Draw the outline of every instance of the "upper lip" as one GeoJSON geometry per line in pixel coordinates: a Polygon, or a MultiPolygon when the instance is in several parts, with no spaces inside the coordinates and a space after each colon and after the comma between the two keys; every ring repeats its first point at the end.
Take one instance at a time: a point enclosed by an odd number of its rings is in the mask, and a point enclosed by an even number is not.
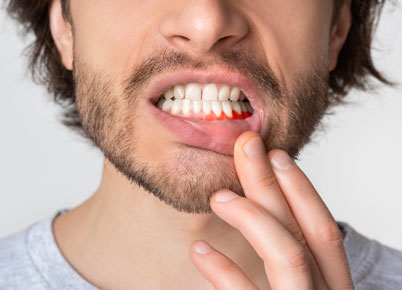
{"type": "Polygon", "coordinates": [[[194,69],[189,69],[171,72],[163,74],[155,79],[151,88],[150,100],[154,104],[158,101],[159,97],[175,85],[192,83],[207,84],[212,83],[229,85],[240,89],[245,95],[249,101],[254,111],[257,110],[263,110],[263,106],[261,96],[255,84],[249,78],[238,72],[219,69],[220,68],[209,68],[209,71],[202,71],[194,69]]]}

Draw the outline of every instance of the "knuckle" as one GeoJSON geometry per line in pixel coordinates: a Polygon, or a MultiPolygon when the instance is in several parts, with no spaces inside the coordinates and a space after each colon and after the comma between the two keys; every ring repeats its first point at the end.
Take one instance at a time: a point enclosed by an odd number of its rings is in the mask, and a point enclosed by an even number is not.
{"type": "Polygon", "coordinates": [[[297,247],[296,249],[291,252],[291,254],[286,257],[285,260],[286,265],[292,269],[301,270],[302,272],[306,272],[309,271],[309,263],[307,255],[307,252],[305,247],[297,247]]]}
{"type": "MultiPolygon", "coordinates": [[[[237,277],[243,273],[240,267],[235,263],[231,260],[226,260],[219,266],[218,271],[220,278],[220,283],[227,284],[223,281],[227,280],[231,280],[236,277],[237,277]]],[[[245,290],[258,290],[254,284],[249,284],[245,290]]],[[[224,289],[230,289],[226,287],[228,286],[221,288],[224,289]]],[[[215,288],[218,289],[222,289],[220,288],[215,288]]]]}
{"type": "Polygon", "coordinates": [[[287,223],[286,227],[288,230],[292,235],[301,245],[306,246],[306,242],[303,234],[297,222],[292,222],[288,224],[287,223]]]}
{"type": "Polygon", "coordinates": [[[239,271],[239,269],[237,265],[232,261],[227,261],[221,265],[219,271],[220,271],[222,275],[226,277],[231,276],[235,273],[239,271]]]}
{"type": "Polygon", "coordinates": [[[256,183],[260,186],[264,188],[270,188],[274,186],[276,186],[277,182],[276,178],[273,174],[266,172],[262,173],[264,174],[259,175],[256,179],[256,183]]]}
{"type": "Polygon", "coordinates": [[[249,204],[247,204],[243,209],[244,213],[243,211],[244,220],[249,221],[247,222],[251,222],[254,220],[258,219],[261,213],[260,214],[260,209],[253,205],[249,204]]]}
{"type": "Polygon", "coordinates": [[[244,233],[250,226],[250,224],[255,224],[260,220],[264,219],[266,217],[267,213],[265,213],[258,205],[250,203],[246,203],[246,205],[242,208],[241,217],[239,220],[239,229],[244,235],[244,233]]]}
{"type": "Polygon", "coordinates": [[[319,228],[316,235],[318,239],[322,242],[329,244],[336,244],[334,245],[342,244],[343,246],[343,239],[341,231],[338,226],[335,222],[332,222],[327,225],[319,228]]]}

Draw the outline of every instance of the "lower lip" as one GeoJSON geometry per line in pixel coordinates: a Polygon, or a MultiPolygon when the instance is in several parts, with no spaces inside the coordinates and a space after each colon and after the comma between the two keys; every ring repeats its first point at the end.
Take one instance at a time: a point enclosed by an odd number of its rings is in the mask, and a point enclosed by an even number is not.
{"type": "Polygon", "coordinates": [[[254,131],[260,134],[261,126],[261,119],[258,113],[260,111],[254,111],[253,115],[248,118],[240,120],[224,120],[216,121],[190,120],[186,118],[172,115],[161,110],[149,101],[148,106],[151,112],[167,130],[173,133],[182,143],[196,147],[207,149],[226,155],[233,155],[235,141],[243,132],[250,131],[254,131]]]}

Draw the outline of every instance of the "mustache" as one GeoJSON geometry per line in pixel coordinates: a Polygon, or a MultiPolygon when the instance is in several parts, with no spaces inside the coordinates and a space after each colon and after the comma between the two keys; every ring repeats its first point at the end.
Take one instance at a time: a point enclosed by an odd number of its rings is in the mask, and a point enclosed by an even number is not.
{"type": "Polygon", "coordinates": [[[139,65],[133,68],[129,77],[124,81],[123,88],[126,96],[130,96],[147,84],[155,75],[179,69],[207,69],[209,66],[217,64],[233,71],[237,71],[248,77],[264,92],[269,94],[278,101],[282,98],[282,91],[277,78],[270,67],[250,53],[239,51],[225,51],[214,57],[216,58],[206,61],[202,61],[196,60],[186,53],[165,49],[152,55],[146,59],[139,65]]]}

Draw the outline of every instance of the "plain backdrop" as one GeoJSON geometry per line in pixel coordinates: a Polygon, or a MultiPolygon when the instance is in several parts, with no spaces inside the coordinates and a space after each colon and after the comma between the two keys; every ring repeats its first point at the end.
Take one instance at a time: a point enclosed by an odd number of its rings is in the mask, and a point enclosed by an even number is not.
{"type": "MultiPolygon", "coordinates": [[[[21,39],[17,33],[14,24],[1,10],[0,15],[0,159],[0,238],[25,228],[34,222],[53,214],[59,209],[76,206],[92,194],[99,183],[103,160],[98,150],[90,147],[87,143],[64,127],[58,120],[59,110],[45,90],[31,82],[26,71],[26,60],[22,52],[28,42],[21,39]]],[[[364,235],[391,246],[402,250],[402,169],[402,87],[388,88],[382,86],[373,94],[352,92],[348,98],[350,104],[336,109],[334,114],[325,118],[323,128],[303,151],[299,163],[319,192],[336,219],[347,222],[364,235]]],[[[375,60],[379,68],[396,82],[402,83],[402,10],[387,6],[380,24],[374,47],[375,60]]]]}

